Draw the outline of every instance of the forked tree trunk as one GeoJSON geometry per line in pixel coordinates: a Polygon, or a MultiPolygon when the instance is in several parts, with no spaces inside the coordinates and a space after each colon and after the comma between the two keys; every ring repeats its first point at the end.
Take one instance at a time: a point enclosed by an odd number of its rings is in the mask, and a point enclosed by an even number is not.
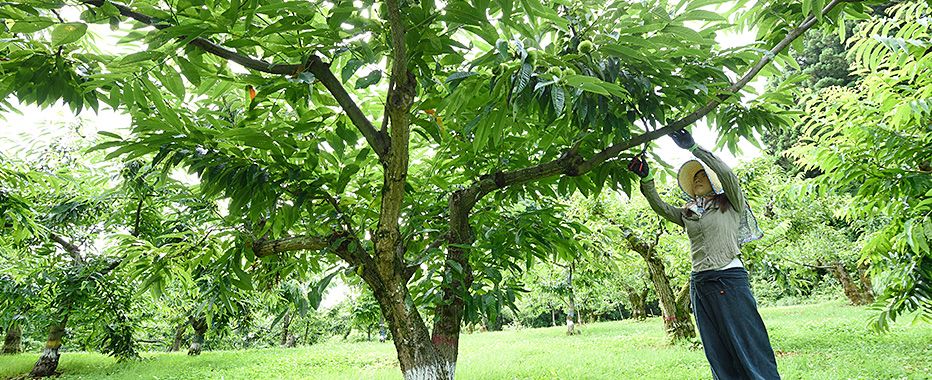
{"type": "Polygon", "coordinates": [[[59,362],[60,356],[59,351],[62,345],[62,340],[65,333],[65,328],[67,323],[68,315],[66,314],[62,320],[57,323],[51,323],[47,342],[42,354],[27,377],[31,378],[51,376],[57,374],[56,370],[59,362]]]}
{"type": "Polygon", "coordinates": [[[201,354],[204,341],[204,338],[208,325],[205,318],[196,319],[191,316],[190,322],[194,330],[194,335],[192,338],[187,355],[195,356],[201,354]]]}
{"type": "Polygon", "coordinates": [[[632,318],[641,321],[646,320],[647,316],[646,303],[646,299],[650,289],[646,288],[646,287],[639,292],[630,286],[625,286],[625,291],[628,297],[629,303],[631,307],[632,318]]]}
{"type": "Polygon", "coordinates": [[[872,290],[870,278],[866,267],[859,267],[859,276],[857,280],[852,277],[841,261],[834,261],[826,264],[829,270],[842,285],[844,293],[853,305],[862,305],[874,303],[874,296],[872,290]]]}
{"type": "Polygon", "coordinates": [[[443,337],[436,336],[432,337],[419,313],[413,306],[413,301],[406,287],[402,286],[396,287],[397,291],[390,292],[385,288],[373,286],[373,293],[385,315],[392,335],[396,337],[393,341],[403,376],[405,380],[420,380],[425,379],[454,380],[455,361],[445,360],[440,348],[445,345],[454,345],[458,343],[455,339],[451,341],[443,337]]]}
{"type": "Polygon", "coordinates": [[[653,245],[646,243],[631,232],[626,238],[631,248],[640,254],[647,264],[649,276],[657,292],[664,322],[665,330],[673,341],[696,337],[695,329],[688,315],[678,311],[676,299],[671,287],[670,281],[665,272],[665,266],[657,255],[653,245]]]}
{"type": "Polygon", "coordinates": [[[185,321],[176,326],[172,345],[168,352],[176,352],[180,351],[181,346],[183,342],[184,333],[190,321],[185,321]]]}
{"type": "Polygon", "coordinates": [[[0,351],[0,355],[12,355],[22,353],[22,325],[18,322],[14,322],[9,326],[7,327],[3,347],[0,351]]]}

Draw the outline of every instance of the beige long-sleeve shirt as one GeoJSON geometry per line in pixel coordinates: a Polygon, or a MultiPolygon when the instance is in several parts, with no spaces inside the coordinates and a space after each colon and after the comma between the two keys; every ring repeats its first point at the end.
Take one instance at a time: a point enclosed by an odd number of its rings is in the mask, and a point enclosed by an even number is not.
{"type": "Polygon", "coordinates": [[[692,270],[696,272],[719,269],[727,265],[739,255],[739,225],[745,211],[745,198],[737,177],[727,165],[708,151],[697,147],[692,153],[717,174],[725,194],[731,205],[723,214],[715,204],[700,215],[684,207],[675,207],[663,201],[657,192],[653,180],[641,182],[640,189],[653,210],[663,217],[685,228],[690,241],[692,270]]]}

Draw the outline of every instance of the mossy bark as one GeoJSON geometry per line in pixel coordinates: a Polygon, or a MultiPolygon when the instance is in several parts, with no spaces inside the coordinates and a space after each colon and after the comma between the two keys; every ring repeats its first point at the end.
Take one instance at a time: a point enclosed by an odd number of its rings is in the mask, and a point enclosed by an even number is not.
{"type": "Polygon", "coordinates": [[[625,286],[625,291],[628,297],[629,303],[631,306],[632,319],[639,320],[646,320],[647,314],[646,300],[649,290],[647,287],[643,288],[640,292],[629,286],[625,286]]]}
{"type": "Polygon", "coordinates": [[[190,321],[185,321],[176,326],[172,345],[169,350],[169,352],[176,352],[180,351],[181,346],[183,343],[183,339],[184,333],[190,321]]]}
{"type": "Polygon", "coordinates": [[[875,299],[872,289],[872,285],[867,267],[863,264],[858,267],[858,278],[853,278],[842,261],[833,261],[829,263],[825,263],[831,273],[838,279],[842,286],[845,295],[853,305],[864,305],[873,303],[875,299]]]}
{"type": "Polygon", "coordinates": [[[49,334],[47,339],[47,343],[40,357],[27,377],[32,378],[45,377],[58,374],[56,370],[59,363],[60,355],[59,351],[62,345],[62,340],[65,334],[65,327],[68,319],[66,315],[62,320],[56,323],[52,323],[49,328],[49,334]]]}
{"type": "Polygon", "coordinates": [[[21,324],[17,322],[13,322],[10,326],[7,327],[3,348],[0,350],[0,354],[5,355],[13,355],[22,353],[22,328],[21,324]]]}
{"type": "Polygon", "coordinates": [[[203,346],[204,338],[208,325],[205,318],[194,319],[193,316],[190,321],[195,333],[193,337],[187,354],[193,356],[200,355],[203,346]]]}

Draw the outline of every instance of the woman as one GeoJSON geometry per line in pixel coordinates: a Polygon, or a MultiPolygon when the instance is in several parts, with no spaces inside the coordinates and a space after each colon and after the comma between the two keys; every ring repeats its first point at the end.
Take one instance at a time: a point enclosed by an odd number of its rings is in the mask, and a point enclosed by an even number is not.
{"type": "Polygon", "coordinates": [[[779,379],[774,355],[765,326],[756,308],[756,302],[750,290],[747,273],[740,259],[739,244],[760,238],[761,234],[748,207],[737,178],[729,167],[707,150],[698,147],[689,133],[682,129],[671,134],[677,145],[692,152],[701,161],[691,160],[681,167],[678,174],[678,183],[691,199],[684,207],[675,207],[664,202],[659,196],[646,163],[641,157],[635,157],[628,167],[641,178],[641,191],[654,211],[663,217],[685,228],[690,242],[692,265],[690,292],[693,310],[705,352],[715,380],[748,379],[779,379]]]}

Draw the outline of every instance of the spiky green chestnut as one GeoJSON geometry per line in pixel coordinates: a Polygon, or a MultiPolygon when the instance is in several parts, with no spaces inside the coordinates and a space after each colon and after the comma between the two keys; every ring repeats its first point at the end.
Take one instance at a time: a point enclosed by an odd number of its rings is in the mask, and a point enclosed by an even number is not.
{"type": "Polygon", "coordinates": [[[556,66],[551,66],[547,71],[548,74],[551,74],[559,78],[563,76],[563,71],[560,67],[556,66]]]}
{"type": "Polygon", "coordinates": [[[532,50],[527,52],[527,55],[524,61],[525,63],[533,65],[535,64],[537,60],[539,55],[538,51],[534,50],[532,50]]]}

